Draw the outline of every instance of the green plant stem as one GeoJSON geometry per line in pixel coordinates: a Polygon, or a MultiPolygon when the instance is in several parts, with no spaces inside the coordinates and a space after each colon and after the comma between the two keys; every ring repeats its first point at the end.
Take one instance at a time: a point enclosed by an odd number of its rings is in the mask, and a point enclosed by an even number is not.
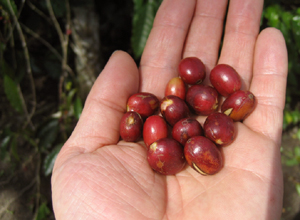
{"type": "MultiPolygon", "coordinates": [[[[60,100],[62,98],[62,94],[64,78],[66,77],[68,72],[66,71],[67,69],[67,64],[68,58],[67,60],[68,54],[69,36],[68,34],[64,34],[55,16],[50,0],[46,0],[46,3],[49,14],[52,21],[59,37],[62,49],[62,74],[60,78],[59,87],[60,100]]],[[[66,26],[67,30],[69,29],[70,25],[70,9],[68,0],[66,0],[67,17],[67,21],[66,26]]]]}
{"type": "MultiPolygon", "coordinates": [[[[42,38],[36,33],[32,30],[26,26],[24,24],[20,23],[22,28],[29,34],[39,41],[51,51],[61,62],[63,59],[60,53],[48,42],[44,39],[42,38]]],[[[66,67],[65,67],[70,74],[74,75],[72,68],[67,64],[66,63],[66,67]]]]}
{"type": "Polygon", "coordinates": [[[40,16],[46,20],[50,25],[53,25],[51,21],[51,19],[49,19],[47,15],[46,15],[40,10],[32,3],[30,2],[32,1],[27,0],[26,2],[29,7],[40,16]]]}
{"type": "MultiPolygon", "coordinates": [[[[27,68],[27,72],[29,79],[32,92],[32,107],[30,112],[29,114],[26,106],[25,101],[23,103],[23,105],[24,111],[27,117],[27,121],[24,123],[23,128],[25,128],[29,123],[34,129],[34,126],[31,121],[31,119],[35,112],[36,108],[36,95],[35,86],[30,63],[30,58],[28,49],[24,34],[23,35],[22,29],[18,20],[14,12],[11,4],[9,0],[6,0],[8,6],[16,27],[16,29],[19,35],[21,41],[25,59],[26,66],[27,68]]],[[[21,93],[22,100],[23,99],[24,100],[23,96],[21,93]]]]}

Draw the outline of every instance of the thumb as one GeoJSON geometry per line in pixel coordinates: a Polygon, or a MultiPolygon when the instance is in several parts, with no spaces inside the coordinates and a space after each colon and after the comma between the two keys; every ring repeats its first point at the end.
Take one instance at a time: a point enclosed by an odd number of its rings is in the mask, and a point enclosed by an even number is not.
{"type": "Polygon", "coordinates": [[[88,96],[80,118],[71,136],[62,149],[57,159],[58,161],[61,156],[65,160],[69,157],[82,153],[92,152],[105,145],[116,144],[119,140],[119,126],[120,120],[126,109],[126,103],[129,96],[137,92],[139,88],[139,74],[138,69],[133,59],[126,53],[118,50],[117,52],[113,53],[105,67],[96,80],[88,96]]]}

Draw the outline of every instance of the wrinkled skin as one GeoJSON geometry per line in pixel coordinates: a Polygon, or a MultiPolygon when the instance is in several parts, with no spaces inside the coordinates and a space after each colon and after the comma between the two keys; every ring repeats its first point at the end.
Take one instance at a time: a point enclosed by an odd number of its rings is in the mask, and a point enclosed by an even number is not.
{"type": "MultiPolygon", "coordinates": [[[[259,33],[260,18],[263,6],[263,0],[231,0],[225,30],[225,36],[220,56],[218,55],[227,1],[185,0],[164,0],[158,12],[138,69],[130,56],[120,50],[112,55],[105,68],[96,81],[88,97],[81,117],[73,133],[60,152],[55,163],[52,179],[53,207],[57,220],[94,219],[114,219],[131,220],[152,219],[156,220],[165,219],[177,220],[194,219],[250,219],[280,219],[283,193],[283,181],[280,158],[280,150],[283,111],[285,100],[285,89],[287,73],[287,54],[284,39],[278,30],[269,28],[259,33]],[[222,150],[224,157],[224,168],[214,176],[202,176],[187,166],[175,176],[163,176],[152,171],[147,162],[145,147],[140,143],[127,143],[119,140],[119,122],[126,109],[126,101],[129,96],[139,91],[152,92],[161,99],[168,81],[177,74],[176,70],[181,57],[197,56],[205,63],[208,73],[218,63],[226,63],[234,67],[240,74],[243,81],[243,88],[248,89],[255,94],[257,101],[256,109],[243,123],[237,122],[237,137],[233,143],[222,150]]],[[[199,116],[198,120],[203,123],[204,119],[199,116]]]]}

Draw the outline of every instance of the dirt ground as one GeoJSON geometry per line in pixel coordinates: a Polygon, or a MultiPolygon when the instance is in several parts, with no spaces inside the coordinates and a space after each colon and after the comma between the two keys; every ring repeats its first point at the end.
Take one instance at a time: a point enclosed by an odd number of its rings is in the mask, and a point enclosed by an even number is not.
{"type": "MultiPolygon", "coordinates": [[[[22,162],[20,167],[14,167],[13,163],[5,160],[0,163],[0,219],[5,220],[25,220],[34,219],[38,214],[37,207],[42,205],[37,203],[37,198],[40,198],[41,203],[47,206],[49,210],[45,210],[39,213],[39,219],[53,220],[54,218],[52,211],[51,202],[50,177],[44,177],[38,174],[41,173],[37,169],[39,161],[40,160],[38,154],[31,152],[27,149],[24,149],[24,154],[22,154],[22,162]]],[[[296,190],[295,183],[300,181],[300,166],[286,166],[283,162],[284,186],[284,197],[282,215],[281,220],[293,220],[300,219],[299,212],[300,214],[300,197],[296,190]]],[[[296,146],[300,146],[299,140],[293,138],[293,131],[288,134],[284,134],[283,137],[282,145],[285,151],[290,151],[296,146]]]]}
{"type": "MultiPolygon", "coordinates": [[[[300,181],[300,167],[299,165],[295,166],[288,166],[284,164],[286,163],[282,163],[283,172],[284,180],[284,196],[283,205],[282,216],[282,220],[296,220],[300,219],[300,196],[297,192],[296,190],[295,183],[299,183],[300,181]]],[[[292,137],[294,136],[293,132],[289,132],[291,133],[285,134],[283,135],[282,144],[284,151],[292,151],[294,147],[299,146],[300,146],[300,143],[298,139],[292,137]]]]}

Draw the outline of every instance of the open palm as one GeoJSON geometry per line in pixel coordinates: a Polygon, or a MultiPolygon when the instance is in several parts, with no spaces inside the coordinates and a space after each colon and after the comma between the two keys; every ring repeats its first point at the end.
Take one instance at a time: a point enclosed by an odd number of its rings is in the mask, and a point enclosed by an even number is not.
{"type": "Polygon", "coordinates": [[[95,83],[88,97],[81,117],[73,133],[57,157],[52,178],[53,204],[55,215],[57,220],[80,219],[152,219],[156,220],[165,219],[175,220],[180,219],[244,219],[279,219],[281,214],[283,187],[279,148],[280,148],[282,124],[282,113],[285,101],[285,92],[287,69],[287,56],[284,39],[279,31],[271,28],[266,29],[259,33],[260,18],[263,5],[263,0],[231,0],[228,10],[221,53],[219,51],[227,5],[227,0],[214,1],[194,0],[164,0],[158,12],[138,69],[130,56],[120,51],[114,53],[95,83]],[[119,140],[119,122],[126,109],[126,102],[129,96],[139,91],[151,92],[162,99],[166,84],[170,78],[177,76],[177,66],[182,57],[197,56],[205,63],[208,73],[218,63],[226,63],[233,66],[243,78],[243,89],[250,89],[258,99],[255,111],[242,123],[236,123],[238,132],[236,139],[231,145],[222,148],[225,162],[222,170],[214,176],[203,176],[187,166],[175,176],[164,176],[154,172],[149,166],[146,157],[146,149],[142,143],[129,143],[119,140]]]}

